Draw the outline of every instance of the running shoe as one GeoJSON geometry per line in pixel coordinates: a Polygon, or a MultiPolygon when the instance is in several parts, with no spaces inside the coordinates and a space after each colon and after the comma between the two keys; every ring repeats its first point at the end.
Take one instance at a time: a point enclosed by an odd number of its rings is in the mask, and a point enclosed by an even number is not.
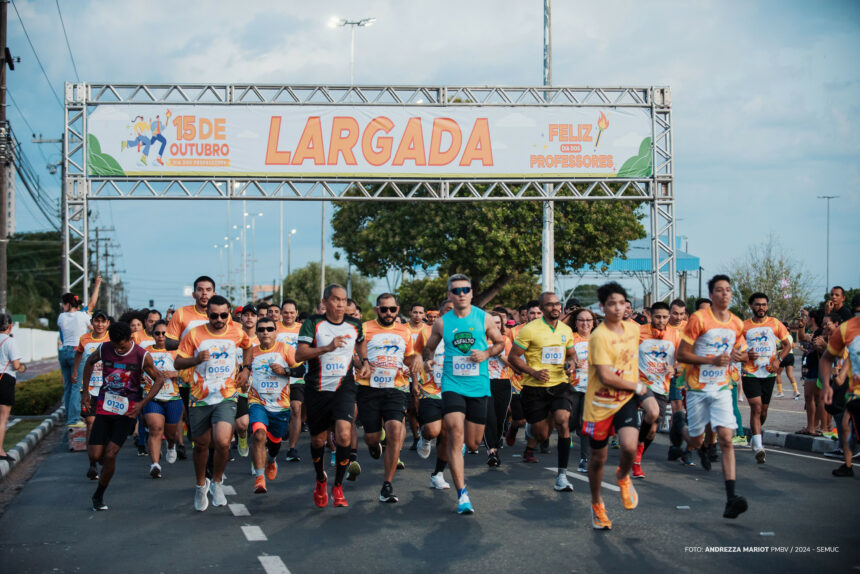
{"type": "Polygon", "coordinates": [[[643,479],[646,477],[644,472],[641,467],[641,463],[634,462],[632,468],[632,477],[638,479],[643,479]]]}
{"type": "Polygon", "coordinates": [[[692,459],[692,451],[684,451],[680,459],[683,465],[692,467],[696,465],[695,464],[692,459]]]}
{"type": "Polygon", "coordinates": [[[348,505],[347,501],[344,496],[342,488],[342,485],[334,485],[331,492],[332,494],[333,503],[335,507],[347,507],[348,505]]]}
{"type": "Polygon", "coordinates": [[[153,479],[157,479],[162,478],[162,470],[160,464],[156,463],[152,463],[150,469],[150,475],[153,479]]]}
{"type": "Polygon", "coordinates": [[[673,445],[670,445],[668,453],[668,460],[672,461],[684,457],[685,452],[681,447],[673,445]]]}
{"type": "Polygon", "coordinates": [[[144,445],[138,445],[137,450],[138,448],[137,456],[147,456],[148,454],[144,445]]]}
{"type": "Polygon", "coordinates": [[[468,493],[464,491],[458,500],[457,513],[460,514],[473,514],[475,511],[470,500],[468,493]]]}
{"type": "Polygon", "coordinates": [[[357,477],[361,474],[361,467],[357,460],[355,461],[351,461],[347,469],[347,474],[346,479],[350,481],[355,481],[357,477]]]}
{"type": "Polygon", "coordinates": [[[737,517],[748,509],[748,504],[746,499],[741,496],[735,496],[728,500],[724,512],[723,517],[733,519],[737,517]]]}
{"type": "Polygon", "coordinates": [[[487,465],[491,467],[499,467],[501,464],[501,462],[497,452],[491,452],[488,454],[487,465]]]}
{"type": "Polygon", "coordinates": [[[683,441],[684,412],[680,411],[672,414],[672,422],[669,431],[669,436],[671,444],[676,447],[680,447],[683,441]]]}
{"type": "Polygon", "coordinates": [[[404,470],[406,467],[404,462],[400,459],[398,459],[396,467],[397,470],[404,470]]]}
{"type": "Polygon", "coordinates": [[[432,443],[424,439],[423,435],[419,435],[417,446],[416,450],[419,457],[423,459],[427,459],[431,453],[432,443]]]}
{"type": "Polygon", "coordinates": [[[618,484],[620,488],[620,495],[625,509],[630,510],[635,509],[638,505],[638,494],[629,476],[626,476],[621,479],[618,479],[618,484]]]}
{"type": "Polygon", "coordinates": [[[525,450],[522,456],[522,461],[525,463],[538,463],[539,459],[535,456],[533,451],[525,450]]]}
{"type": "Polygon", "coordinates": [[[249,453],[248,440],[247,434],[244,436],[239,435],[238,442],[238,448],[237,448],[239,455],[243,457],[247,457],[249,453]]]}
{"type": "Polygon", "coordinates": [[[109,509],[109,506],[104,503],[103,498],[94,495],[92,498],[92,507],[93,511],[105,511],[109,509]]]}
{"type": "Polygon", "coordinates": [[[618,439],[617,435],[613,435],[609,441],[609,445],[611,449],[618,449],[620,448],[618,439]]]}
{"type": "Polygon", "coordinates": [[[211,481],[210,486],[210,491],[212,495],[212,506],[227,506],[227,500],[223,490],[223,476],[222,478],[222,482],[211,481]]]}
{"type": "Polygon", "coordinates": [[[278,466],[276,460],[272,459],[267,461],[264,472],[265,474],[265,478],[269,480],[275,480],[277,476],[278,472],[278,466]]]}
{"type": "Polygon", "coordinates": [[[379,501],[386,503],[397,503],[399,500],[394,493],[392,484],[387,481],[383,483],[379,496],[379,501]]]}
{"type": "Polygon", "coordinates": [[[840,467],[837,468],[832,471],[833,476],[838,477],[853,477],[854,473],[853,468],[847,466],[843,463],[840,467]]]}
{"type": "Polygon", "coordinates": [[[784,398],[784,393],[780,392],[774,396],[776,397],[774,398],[784,398]]]}
{"type": "Polygon", "coordinates": [[[794,398],[795,401],[799,401],[801,397],[801,394],[799,393],[795,393],[794,398]]]}
{"type": "Polygon", "coordinates": [[[558,492],[573,492],[573,485],[569,481],[566,475],[566,473],[562,472],[557,475],[554,486],[554,490],[558,492]]]}
{"type": "Polygon", "coordinates": [[[719,462],[719,455],[717,443],[714,443],[708,446],[708,457],[711,462],[719,462]]]}
{"type": "Polygon", "coordinates": [[[176,447],[177,458],[180,460],[186,460],[187,458],[186,450],[184,444],[177,444],[176,447]]]}
{"type": "Polygon", "coordinates": [[[176,445],[173,447],[167,449],[166,456],[166,461],[170,464],[174,464],[177,459],[177,452],[176,445]]]}
{"type": "Polygon", "coordinates": [[[91,465],[88,470],[86,474],[87,478],[91,480],[96,480],[99,478],[99,474],[96,466],[95,465],[91,465]]]}
{"type": "Polygon", "coordinates": [[[514,446],[516,439],[516,434],[515,430],[512,426],[505,434],[505,440],[506,444],[510,447],[514,446]]]}
{"type": "Polygon", "coordinates": [[[417,449],[417,445],[419,440],[419,437],[413,437],[413,442],[409,449],[409,450],[414,451],[418,450],[417,449]]]}
{"type": "Polygon", "coordinates": [[[444,477],[443,472],[439,472],[439,473],[431,475],[431,488],[438,489],[450,489],[450,484],[445,481],[444,477]]]}
{"type": "Polygon", "coordinates": [[[316,480],[313,494],[314,502],[317,506],[322,508],[326,506],[329,498],[327,492],[327,476],[324,475],[324,479],[321,481],[316,480]]]}
{"type": "Polygon", "coordinates": [[[470,449],[466,452],[468,452],[468,454],[479,454],[479,450],[475,449],[475,450],[470,449]]]}
{"type": "Polygon", "coordinates": [[[378,443],[374,446],[368,445],[368,448],[370,456],[375,459],[379,459],[382,455],[383,451],[381,443],[378,443]]]}
{"type": "Polygon", "coordinates": [[[746,446],[747,442],[746,437],[740,436],[735,436],[732,440],[732,444],[736,446],[746,446]]]}
{"type": "Polygon", "coordinates": [[[284,459],[288,462],[301,462],[301,459],[296,448],[289,448],[284,459]]]}
{"type": "Polygon", "coordinates": [[[604,504],[592,504],[592,524],[594,529],[601,530],[612,530],[612,524],[608,517],[604,504]]]}
{"type": "Polygon", "coordinates": [[[766,461],[766,453],[764,448],[760,449],[755,452],[755,459],[758,464],[764,464],[766,461]]]}
{"type": "Polygon", "coordinates": [[[581,458],[577,469],[579,473],[587,473],[588,471],[588,459],[586,458],[581,458]]]}
{"type": "Polygon", "coordinates": [[[207,478],[204,485],[200,486],[195,486],[194,508],[198,511],[204,511],[208,508],[209,504],[208,496],[210,484],[210,480],[207,478]]]}
{"type": "Polygon", "coordinates": [[[708,450],[704,445],[698,449],[698,452],[702,467],[707,471],[711,471],[711,462],[710,458],[708,454],[708,450]]]}
{"type": "Polygon", "coordinates": [[[255,476],[254,487],[254,494],[263,494],[267,493],[266,481],[266,477],[262,475],[255,476]]]}

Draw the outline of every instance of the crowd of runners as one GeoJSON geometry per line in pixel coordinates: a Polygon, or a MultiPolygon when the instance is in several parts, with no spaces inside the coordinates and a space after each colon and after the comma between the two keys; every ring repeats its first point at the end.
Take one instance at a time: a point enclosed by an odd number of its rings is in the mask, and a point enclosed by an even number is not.
{"type": "MultiPolygon", "coordinates": [[[[277,479],[279,463],[302,463],[297,441],[306,431],[314,474],[313,504],[348,507],[343,485],[361,475],[358,440],[361,434],[370,457],[384,460],[379,502],[398,503],[394,483],[408,435],[420,459],[436,458],[427,464],[432,489],[452,489],[444,474],[448,470],[460,515],[474,513],[464,473],[466,454],[486,450],[488,468],[502,465],[499,449],[524,441],[521,461],[535,464],[556,430],[557,474],[551,487],[560,492],[573,492],[568,469],[571,451],[578,448],[578,472],[588,474],[594,529],[612,529],[601,490],[609,448],[620,449],[615,476],[624,509],[636,509],[639,500],[633,479],[645,479],[646,453],[710,471],[713,463],[721,464],[726,490],[725,518],[737,518],[749,505],[738,492],[734,445],[749,443],[757,463],[767,463],[762,434],[775,384],[783,395],[779,375],[785,368],[797,399],[802,395],[792,375],[794,338],[799,338],[804,351],[802,378],[809,414],[809,435],[834,426],[841,438],[844,463],[833,475],[850,476],[860,405],[860,323],[844,303],[844,290],[835,287],[825,313],[802,314],[792,337],[788,327],[768,314],[768,294],[754,292],[747,301],[753,317],[744,321],[732,313],[732,279],[718,274],[708,282],[709,299],[700,299],[690,314],[684,301],[658,302],[635,314],[624,287],[612,281],[598,288],[600,314],[548,292],[514,310],[498,307],[486,311],[472,305],[471,279],[455,274],[448,279],[446,299],[435,304],[411,303],[406,309],[391,292],[377,296],[373,320],[363,322],[360,308],[340,285],[329,285],[311,315],[287,298],[279,305],[249,304],[234,308],[208,276],[195,279],[192,304],[163,315],[155,309],[129,312],[115,320],[100,310],[91,311],[88,330],[74,342],[74,365],[68,376],[81,385],[80,414],[88,430],[88,478],[99,481],[91,502],[94,510],[107,510],[104,500],[120,448],[129,436],[136,436],[140,456],[149,456],[152,479],[161,478],[166,464],[192,456],[195,482],[193,506],[198,511],[227,504],[223,481],[228,463],[248,456],[255,494],[265,494],[277,479]],[[665,456],[649,450],[659,426],[668,424],[670,446],[665,456]],[[750,402],[747,438],[737,401],[750,402]]],[[[76,297],[66,295],[67,313],[81,313],[76,297]]],[[[73,405],[68,423],[77,423],[73,405]]]]}

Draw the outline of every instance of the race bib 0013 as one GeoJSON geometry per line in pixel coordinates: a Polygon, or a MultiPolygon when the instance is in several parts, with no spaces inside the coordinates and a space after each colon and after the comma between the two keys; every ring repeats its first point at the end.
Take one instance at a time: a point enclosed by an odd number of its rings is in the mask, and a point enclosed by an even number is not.
{"type": "Polygon", "coordinates": [[[453,373],[455,376],[468,377],[472,377],[479,376],[479,364],[472,361],[470,357],[466,356],[453,356],[452,359],[453,373]]]}
{"type": "Polygon", "coordinates": [[[397,369],[391,369],[375,368],[370,377],[370,386],[374,388],[394,388],[397,373],[397,369]]]}

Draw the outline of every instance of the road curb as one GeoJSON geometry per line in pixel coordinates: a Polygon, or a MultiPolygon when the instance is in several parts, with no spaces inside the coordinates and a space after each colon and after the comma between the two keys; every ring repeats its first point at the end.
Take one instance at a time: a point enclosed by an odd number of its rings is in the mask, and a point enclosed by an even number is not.
{"type": "Polygon", "coordinates": [[[65,409],[62,405],[49,416],[43,420],[41,424],[31,431],[11,449],[6,452],[16,460],[11,462],[4,460],[0,460],[0,479],[4,478],[11,470],[15,466],[20,463],[57,424],[64,417],[65,409]]]}
{"type": "Polygon", "coordinates": [[[777,446],[789,449],[808,452],[820,453],[824,453],[832,451],[840,446],[838,442],[826,437],[816,437],[780,431],[775,431],[765,430],[762,439],[763,444],[771,446],[777,446]]]}

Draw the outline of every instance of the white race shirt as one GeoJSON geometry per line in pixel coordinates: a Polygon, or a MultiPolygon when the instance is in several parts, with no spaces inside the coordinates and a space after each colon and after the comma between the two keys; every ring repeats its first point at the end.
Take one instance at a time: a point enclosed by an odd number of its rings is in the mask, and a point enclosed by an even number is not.
{"type": "Polygon", "coordinates": [[[60,314],[57,320],[60,336],[62,346],[66,346],[77,347],[81,336],[88,332],[90,323],[90,318],[89,314],[83,311],[77,311],[73,312],[64,312],[60,314]]]}
{"type": "Polygon", "coordinates": [[[9,374],[12,378],[16,378],[17,373],[12,364],[12,362],[16,360],[20,361],[22,357],[18,349],[14,338],[6,334],[0,334],[0,370],[0,375],[9,374]]]}

